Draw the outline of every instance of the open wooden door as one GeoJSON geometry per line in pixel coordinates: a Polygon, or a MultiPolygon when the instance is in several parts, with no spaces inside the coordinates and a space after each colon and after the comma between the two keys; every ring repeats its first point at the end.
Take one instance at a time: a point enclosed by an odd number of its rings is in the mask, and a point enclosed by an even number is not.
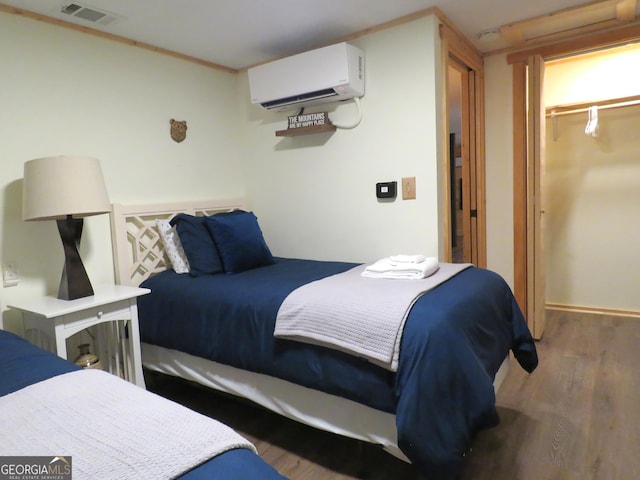
{"type": "Polygon", "coordinates": [[[546,303],[545,282],[544,216],[545,136],[545,110],[543,101],[544,59],[539,55],[529,56],[527,73],[528,95],[527,136],[527,194],[526,217],[527,243],[527,283],[531,286],[527,291],[527,320],[529,328],[535,339],[541,339],[545,325],[545,307],[546,303]]]}
{"type": "Polygon", "coordinates": [[[471,148],[472,115],[475,111],[475,98],[469,94],[473,91],[475,74],[470,68],[451,55],[448,59],[448,77],[450,81],[447,93],[449,120],[449,133],[455,137],[453,148],[449,148],[450,154],[449,162],[451,166],[449,184],[452,191],[450,197],[450,215],[452,228],[451,233],[452,255],[450,261],[454,263],[477,263],[477,223],[472,216],[472,211],[476,213],[477,193],[475,179],[472,174],[475,170],[475,158],[471,148]],[[458,122],[452,122],[453,110],[457,110],[458,122]],[[459,124],[453,129],[453,123],[459,124]],[[455,96],[458,102],[452,101],[455,96]],[[451,87],[455,82],[455,88],[451,87]]]}
{"type": "MultiPolygon", "coordinates": [[[[459,150],[461,162],[461,192],[462,214],[461,218],[463,253],[461,261],[471,262],[477,266],[486,268],[486,212],[484,134],[484,102],[483,63],[481,56],[461,37],[441,24],[441,34],[443,45],[444,72],[453,72],[460,78],[460,103],[461,125],[459,150]]],[[[443,139],[446,153],[445,164],[446,178],[442,178],[444,186],[442,200],[447,206],[447,215],[445,221],[445,249],[444,260],[449,262],[453,261],[452,248],[453,234],[451,230],[451,217],[455,214],[451,200],[451,163],[454,159],[450,158],[450,138],[448,130],[443,139]]],[[[443,113],[448,125],[450,98],[445,98],[443,113]]]]}

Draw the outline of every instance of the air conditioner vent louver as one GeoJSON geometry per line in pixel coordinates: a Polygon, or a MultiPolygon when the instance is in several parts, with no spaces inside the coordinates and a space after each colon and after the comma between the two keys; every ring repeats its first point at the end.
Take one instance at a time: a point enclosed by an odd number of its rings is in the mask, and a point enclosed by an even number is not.
{"type": "Polygon", "coordinates": [[[61,9],[61,13],[82,19],[92,23],[97,23],[103,25],[108,25],[119,19],[120,17],[114,14],[92,8],[75,3],[72,3],[67,5],[63,5],[61,9]]]}
{"type": "Polygon", "coordinates": [[[273,101],[261,103],[264,108],[268,109],[281,107],[285,107],[291,105],[297,105],[302,102],[323,99],[336,96],[339,94],[333,89],[324,89],[318,91],[287,97],[273,101]]]}

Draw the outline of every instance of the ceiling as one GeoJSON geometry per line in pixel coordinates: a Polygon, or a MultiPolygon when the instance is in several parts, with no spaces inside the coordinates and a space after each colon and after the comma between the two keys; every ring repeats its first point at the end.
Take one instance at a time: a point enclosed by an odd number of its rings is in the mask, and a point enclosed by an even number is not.
{"type": "MultiPolygon", "coordinates": [[[[0,0],[2,4],[98,30],[234,69],[239,69],[341,40],[350,35],[425,9],[436,7],[482,52],[493,51],[508,46],[504,33],[488,41],[479,39],[480,33],[575,6],[594,3],[581,0],[300,0],[94,0],[73,2],[81,6],[107,13],[115,20],[106,25],[92,22],[60,12],[62,8],[72,2],[63,0],[0,0]]],[[[609,0],[603,3],[627,2],[630,0],[609,0]]],[[[635,0],[631,0],[631,10],[636,11],[635,0]]]]}

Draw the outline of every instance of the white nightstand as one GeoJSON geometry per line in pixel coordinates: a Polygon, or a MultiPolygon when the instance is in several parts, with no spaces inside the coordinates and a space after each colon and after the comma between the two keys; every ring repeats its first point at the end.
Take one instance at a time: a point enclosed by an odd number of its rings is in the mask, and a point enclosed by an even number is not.
{"type": "Polygon", "coordinates": [[[141,358],[136,297],[150,293],[149,289],[117,285],[106,285],[94,288],[95,295],[70,301],[58,299],[50,296],[31,299],[11,304],[9,308],[21,311],[25,330],[37,329],[48,336],[55,345],[40,345],[49,349],[61,357],[67,358],[66,339],[78,332],[92,326],[97,326],[96,349],[105,370],[122,377],[145,389],[141,358]]]}

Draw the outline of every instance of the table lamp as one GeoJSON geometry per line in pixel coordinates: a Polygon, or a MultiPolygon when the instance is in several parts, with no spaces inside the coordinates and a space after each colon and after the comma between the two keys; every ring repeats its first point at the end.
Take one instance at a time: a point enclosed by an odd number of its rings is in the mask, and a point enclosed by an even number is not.
{"type": "Polygon", "coordinates": [[[78,251],[83,227],[83,217],[110,212],[110,205],[99,161],[95,158],[80,156],[58,156],[34,159],[24,163],[23,198],[23,221],[56,220],[64,250],[65,261],[58,293],[58,299],[71,300],[93,295],[94,292],[78,251]]]}

